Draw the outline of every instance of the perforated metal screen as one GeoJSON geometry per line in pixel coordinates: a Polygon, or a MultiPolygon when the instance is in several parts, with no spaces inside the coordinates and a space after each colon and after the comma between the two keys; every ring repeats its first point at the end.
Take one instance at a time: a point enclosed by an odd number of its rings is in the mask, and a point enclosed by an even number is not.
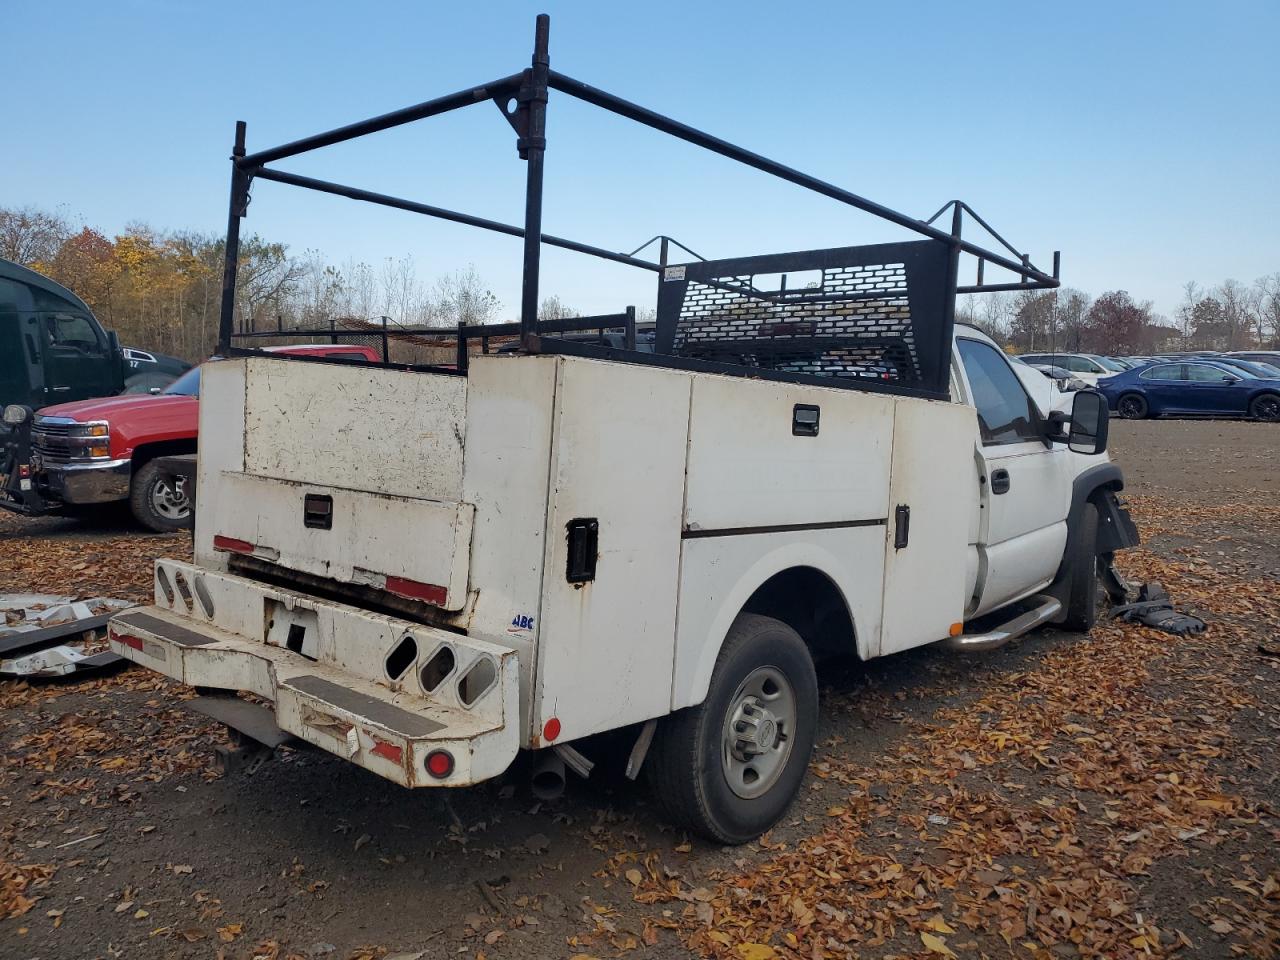
{"type": "Polygon", "coordinates": [[[948,246],[935,240],[842,248],[719,261],[705,261],[668,268],[660,281],[658,324],[659,350],[678,356],[747,365],[764,369],[846,379],[870,380],[934,392],[946,392],[946,358],[950,336],[946,303],[948,246]]]}

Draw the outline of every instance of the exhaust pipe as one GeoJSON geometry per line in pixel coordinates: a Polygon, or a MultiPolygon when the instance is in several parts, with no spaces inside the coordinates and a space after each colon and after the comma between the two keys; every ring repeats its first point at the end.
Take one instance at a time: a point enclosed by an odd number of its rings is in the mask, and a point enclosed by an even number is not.
{"type": "Polygon", "coordinates": [[[543,750],[536,757],[531,779],[532,794],[540,801],[549,801],[557,799],[564,793],[566,781],[566,767],[564,761],[555,750],[543,750]]]}

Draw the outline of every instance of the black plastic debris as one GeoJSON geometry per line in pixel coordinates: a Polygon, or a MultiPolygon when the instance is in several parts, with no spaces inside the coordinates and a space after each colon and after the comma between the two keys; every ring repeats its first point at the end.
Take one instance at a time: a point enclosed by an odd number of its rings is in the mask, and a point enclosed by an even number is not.
{"type": "Polygon", "coordinates": [[[1207,628],[1203,619],[1176,610],[1172,601],[1163,587],[1158,583],[1153,582],[1143,585],[1139,590],[1136,602],[1117,605],[1110,610],[1111,616],[1132,623],[1138,623],[1177,635],[1199,634],[1207,628]]]}

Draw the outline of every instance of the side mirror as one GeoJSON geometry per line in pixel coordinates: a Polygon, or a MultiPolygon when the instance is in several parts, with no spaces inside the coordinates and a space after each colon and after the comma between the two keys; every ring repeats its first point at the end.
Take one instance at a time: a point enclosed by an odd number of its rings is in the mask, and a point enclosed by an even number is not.
{"type": "Polygon", "coordinates": [[[1233,383],[1240,382],[1240,378],[1227,374],[1222,375],[1222,381],[1226,383],[1233,383]]]}
{"type": "Polygon", "coordinates": [[[1109,410],[1107,400],[1096,390],[1089,389],[1077,391],[1074,398],[1068,437],[1068,446],[1071,451],[1088,455],[1097,455],[1106,451],[1109,429],[1109,410]]]}
{"type": "Polygon", "coordinates": [[[1068,441],[1068,430],[1071,420],[1070,416],[1061,410],[1052,410],[1045,416],[1045,438],[1051,442],[1063,443],[1068,441]]]}

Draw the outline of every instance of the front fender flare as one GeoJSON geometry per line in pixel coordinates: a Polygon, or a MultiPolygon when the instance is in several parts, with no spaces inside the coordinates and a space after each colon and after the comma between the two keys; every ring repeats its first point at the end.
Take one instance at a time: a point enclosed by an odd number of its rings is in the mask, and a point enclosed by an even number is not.
{"type": "Polygon", "coordinates": [[[1077,547],[1079,522],[1080,515],[1086,503],[1095,498],[1101,490],[1114,494],[1124,488],[1123,473],[1117,464],[1109,462],[1091,467],[1079,474],[1073,481],[1071,502],[1067,519],[1067,536],[1062,559],[1050,592],[1056,597],[1059,587],[1070,586],[1066,584],[1071,566],[1070,561],[1077,547]]]}

